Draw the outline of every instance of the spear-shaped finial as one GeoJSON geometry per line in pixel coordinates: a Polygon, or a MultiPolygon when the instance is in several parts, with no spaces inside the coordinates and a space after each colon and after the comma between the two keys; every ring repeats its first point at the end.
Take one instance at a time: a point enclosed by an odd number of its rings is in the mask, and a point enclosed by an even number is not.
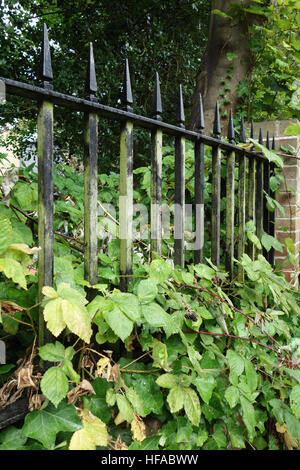
{"type": "Polygon", "coordinates": [[[244,124],[244,118],[242,115],[240,122],[240,130],[239,141],[243,143],[247,142],[246,141],[245,129],[244,124]]]}
{"type": "Polygon", "coordinates": [[[272,145],[272,150],[275,150],[276,148],[275,137],[273,134],[272,145]]]}
{"type": "Polygon", "coordinates": [[[185,127],[184,125],[185,119],[183,102],[182,87],[181,83],[179,86],[179,96],[177,110],[177,122],[179,127],[185,127]]]}
{"type": "Polygon", "coordinates": [[[200,132],[198,133],[203,133],[203,129],[205,128],[204,117],[203,108],[202,97],[201,93],[199,93],[198,112],[195,125],[196,131],[200,132]]]}
{"type": "Polygon", "coordinates": [[[266,148],[269,149],[270,149],[270,144],[269,135],[269,131],[267,131],[266,142],[266,148]]]}
{"type": "Polygon", "coordinates": [[[153,118],[157,120],[161,120],[162,108],[161,98],[160,85],[159,76],[157,72],[156,73],[155,86],[153,100],[153,105],[152,110],[153,118]]]}
{"type": "Polygon", "coordinates": [[[131,85],[129,67],[128,61],[127,57],[125,61],[124,76],[123,84],[122,97],[122,103],[123,107],[126,111],[130,112],[133,110],[131,104],[132,106],[133,101],[131,85]]]}
{"type": "Polygon", "coordinates": [[[213,127],[213,131],[214,137],[219,138],[220,138],[221,132],[220,116],[219,109],[219,105],[217,100],[215,110],[214,124],[213,127]]]}
{"type": "Polygon", "coordinates": [[[40,77],[43,83],[44,87],[48,88],[52,88],[52,85],[48,82],[52,82],[53,78],[50,49],[49,43],[48,32],[46,24],[44,22],[43,29],[43,36],[41,54],[40,77]]]}
{"type": "Polygon", "coordinates": [[[259,144],[263,145],[263,141],[262,130],[260,127],[259,134],[259,141],[258,139],[259,144]]]}
{"type": "Polygon", "coordinates": [[[227,136],[230,143],[234,143],[235,135],[234,127],[233,123],[233,119],[232,110],[231,108],[230,111],[228,125],[228,131],[227,136]]]}
{"type": "Polygon", "coordinates": [[[90,42],[89,47],[89,55],[87,72],[86,81],[86,91],[89,96],[90,99],[95,99],[95,94],[97,91],[97,83],[96,79],[95,66],[93,50],[93,46],[92,42],[90,42]]]}

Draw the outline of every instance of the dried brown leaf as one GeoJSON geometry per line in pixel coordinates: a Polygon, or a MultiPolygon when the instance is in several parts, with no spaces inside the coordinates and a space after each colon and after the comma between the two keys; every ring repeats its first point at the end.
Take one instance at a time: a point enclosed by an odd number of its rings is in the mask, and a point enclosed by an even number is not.
{"type": "Polygon", "coordinates": [[[67,394],[68,402],[68,404],[72,404],[76,403],[76,402],[80,396],[84,396],[90,394],[95,394],[95,392],[90,382],[88,382],[85,378],[84,380],[67,394]]]}

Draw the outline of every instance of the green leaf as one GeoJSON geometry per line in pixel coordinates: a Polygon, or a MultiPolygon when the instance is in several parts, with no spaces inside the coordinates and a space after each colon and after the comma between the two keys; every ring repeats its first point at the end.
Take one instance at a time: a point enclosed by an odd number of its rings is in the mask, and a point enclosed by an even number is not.
{"type": "Polygon", "coordinates": [[[213,14],[215,14],[221,17],[225,18],[232,19],[232,17],[228,15],[224,12],[220,10],[216,9],[215,9],[210,12],[213,14]]]}
{"type": "Polygon", "coordinates": [[[258,381],[258,376],[255,370],[253,365],[250,361],[245,359],[245,370],[247,381],[247,383],[251,392],[253,392],[256,390],[258,381]]]}
{"type": "Polygon", "coordinates": [[[66,376],[62,369],[58,367],[51,367],[45,372],[41,381],[41,390],[44,395],[57,407],[58,405],[67,394],[69,389],[68,381],[66,376]]]}
{"type": "Polygon", "coordinates": [[[117,404],[120,412],[122,416],[127,422],[131,423],[131,420],[132,422],[134,416],[132,407],[128,399],[124,396],[120,394],[117,394],[116,397],[117,404]]]}
{"type": "Polygon", "coordinates": [[[73,432],[82,428],[82,424],[77,414],[76,408],[72,405],[67,405],[66,402],[62,402],[56,409],[52,404],[48,405],[45,409],[35,410],[30,413],[25,417],[25,421],[22,430],[22,435],[37,440],[43,444],[46,449],[54,449],[56,434],[60,431],[73,432]]]}
{"type": "Polygon", "coordinates": [[[13,426],[11,426],[7,428],[0,432],[0,450],[16,450],[20,447],[24,445],[27,440],[27,437],[23,436],[22,435],[22,429],[18,429],[13,426]]]}
{"type": "Polygon", "coordinates": [[[142,304],[147,304],[153,301],[155,298],[158,292],[157,285],[155,279],[151,278],[143,280],[139,283],[137,290],[137,293],[139,300],[142,304]]]}
{"type": "Polygon", "coordinates": [[[231,420],[228,424],[227,422],[227,428],[232,446],[234,448],[246,448],[243,433],[243,427],[239,426],[232,421],[231,420]]]}
{"type": "Polygon", "coordinates": [[[25,289],[26,291],[27,287],[25,276],[25,271],[21,264],[15,260],[14,259],[6,258],[0,258],[0,271],[3,271],[6,277],[11,279],[21,287],[25,289]]]}
{"type": "Polygon", "coordinates": [[[208,266],[203,264],[197,264],[194,266],[194,270],[195,272],[200,278],[204,278],[205,279],[210,280],[215,277],[215,273],[216,274],[214,270],[208,266]]]}
{"type": "Polygon", "coordinates": [[[201,414],[201,411],[199,399],[197,394],[193,389],[189,388],[185,388],[184,392],[185,396],[184,401],[184,408],[187,416],[194,426],[199,426],[201,414]]]}
{"type": "Polygon", "coordinates": [[[227,357],[229,366],[231,371],[235,372],[238,376],[241,375],[244,369],[244,359],[238,354],[234,351],[232,350],[228,350],[226,356],[227,357]]]}
{"type": "Polygon", "coordinates": [[[122,311],[117,305],[111,311],[107,312],[103,312],[103,315],[106,321],[109,325],[116,335],[124,341],[131,333],[133,328],[133,323],[122,311]]]}
{"type": "Polygon", "coordinates": [[[135,322],[141,320],[141,316],[139,303],[138,298],[134,294],[117,292],[112,295],[111,298],[125,314],[129,319],[135,322]]]}
{"type": "Polygon", "coordinates": [[[272,236],[266,233],[264,233],[261,238],[261,242],[264,248],[269,252],[272,247],[276,250],[282,253],[283,252],[283,248],[281,243],[272,236]]]}
{"type": "Polygon", "coordinates": [[[42,292],[45,296],[53,299],[58,297],[58,295],[54,288],[48,286],[44,286],[42,289],[42,292]]]}
{"type": "Polygon", "coordinates": [[[230,386],[226,389],[225,394],[225,398],[229,404],[230,408],[234,408],[237,404],[239,399],[239,391],[237,387],[233,386],[230,386]]]}
{"type": "Polygon", "coordinates": [[[80,375],[74,370],[73,365],[71,361],[67,359],[64,359],[64,360],[61,367],[64,373],[68,376],[70,380],[78,384],[80,383],[80,375]]]}
{"type": "Polygon", "coordinates": [[[142,305],[142,313],[145,319],[151,326],[156,327],[163,327],[166,333],[167,337],[177,332],[178,328],[173,321],[170,315],[165,312],[157,303],[152,302],[142,305]]]}
{"type": "Polygon", "coordinates": [[[13,232],[11,223],[8,216],[6,215],[0,217],[0,254],[1,254],[6,251],[12,240],[13,232]]]}
{"type": "Polygon", "coordinates": [[[293,387],[293,388],[290,395],[290,402],[291,408],[293,412],[298,419],[300,419],[300,385],[297,385],[293,387]]]}
{"type": "Polygon", "coordinates": [[[49,343],[39,348],[39,354],[42,359],[48,361],[56,362],[60,362],[64,360],[65,358],[65,349],[63,345],[60,342],[56,341],[54,345],[54,343],[49,343]]]}
{"type": "Polygon", "coordinates": [[[296,123],[293,123],[285,129],[284,134],[287,135],[300,135],[300,124],[296,123]]]}
{"type": "Polygon", "coordinates": [[[91,324],[91,320],[89,315],[85,307],[83,306],[76,305],[67,300],[63,299],[61,302],[61,307],[63,320],[66,324],[69,329],[78,336],[85,342],[89,343],[92,333],[91,324]]]}
{"type": "Polygon", "coordinates": [[[156,382],[160,387],[165,388],[171,388],[169,389],[176,387],[177,384],[178,386],[178,377],[174,375],[169,373],[165,373],[165,374],[160,375],[156,381],[156,382]]]}
{"type": "Polygon", "coordinates": [[[127,387],[126,390],[126,397],[129,401],[133,407],[134,411],[140,416],[145,416],[143,404],[142,400],[136,391],[131,387],[127,387]]]}
{"type": "Polygon", "coordinates": [[[59,336],[59,335],[63,330],[66,326],[66,322],[64,321],[62,307],[62,298],[56,298],[49,301],[46,305],[43,312],[44,318],[46,322],[48,328],[55,337],[59,336]]]}
{"type": "Polygon", "coordinates": [[[195,385],[200,396],[204,402],[208,404],[210,401],[212,394],[213,391],[216,386],[216,382],[213,377],[205,376],[207,377],[201,377],[197,376],[193,381],[194,386],[195,385]]]}
{"type": "Polygon", "coordinates": [[[255,412],[253,405],[251,404],[249,400],[241,395],[240,398],[241,405],[242,409],[242,417],[249,434],[249,437],[252,439],[255,435],[255,427],[256,423],[255,412]]]}
{"type": "Polygon", "coordinates": [[[256,145],[254,146],[259,148],[263,153],[266,158],[271,162],[277,163],[276,164],[277,166],[282,168],[283,166],[283,161],[281,157],[274,152],[268,149],[264,146],[260,144],[255,140],[251,138],[249,138],[250,141],[256,145]]]}
{"type": "Polygon", "coordinates": [[[171,276],[172,272],[171,266],[165,261],[158,259],[153,261],[152,261],[150,265],[149,274],[151,278],[154,278],[157,283],[162,283],[164,282],[171,276]]]}
{"type": "Polygon", "coordinates": [[[170,368],[168,365],[168,356],[166,344],[161,342],[154,338],[153,341],[153,345],[152,356],[154,361],[153,366],[155,367],[159,367],[169,372],[170,368]]]}
{"type": "Polygon", "coordinates": [[[175,413],[182,409],[184,405],[185,395],[185,388],[179,386],[175,386],[177,387],[172,388],[169,393],[167,399],[167,401],[169,405],[171,413],[175,413]]]}

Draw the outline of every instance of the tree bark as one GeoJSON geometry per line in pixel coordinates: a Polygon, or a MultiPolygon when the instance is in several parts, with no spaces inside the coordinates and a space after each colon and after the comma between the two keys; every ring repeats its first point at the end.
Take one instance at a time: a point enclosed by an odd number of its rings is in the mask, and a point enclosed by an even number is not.
{"type": "MultiPolygon", "coordinates": [[[[188,127],[194,131],[198,107],[198,95],[201,91],[203,101],[205,124],[205,133],[209,134],[213,127],[213,123],[216,101],[219,100],[222,128],[222,134],[226,134],[227,130],[227,117],[230,107],[235,113],[238,100],[238,83],[242,80],[246,79],[253,65],[253,56],[249,48],[247,35],[248,27],[247,20],[239,22],[235,22],[229,18],[224,18],[218,15],[212,13],[210,21],[208,41],[206,50],[203,57],[202,64],[196,79],[196,85],[192,105],[192,109],[190,121],[188,127]],[[231,61],[227,58],[227,53],[236,54],[236,58],[231,61]],[[229,76],[232,71],[232,77],[229,76]]],[[[241,0],[211,0],[211,10],[217,9],[226,13],[230,4],[241,4],[241,0]]],[[[247,0],[242,3],[244,7],[251,3],[247,0]]]]}

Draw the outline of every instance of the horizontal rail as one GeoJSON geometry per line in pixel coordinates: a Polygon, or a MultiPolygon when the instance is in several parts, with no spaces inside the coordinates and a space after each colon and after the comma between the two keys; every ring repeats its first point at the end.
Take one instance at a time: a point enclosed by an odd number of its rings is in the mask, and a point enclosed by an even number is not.
{"type": "Polygon", "coordinates": [[[257,158],[261,160],[268,161],[265,156],[230,143],[180,127],[123,110],[105,105],[85,99],[65,94],[49,89],[36,86],[5,78],[0,77],[0,80],[5,84],[7,94],[20,96],[37,101],[42,100],[47,100],[58,106],[70,108],[76,111],[87,112],[94,112],[106,118],[121,121],[131,120],[136,126],[151,130],[155,130],[160,129],[168,135],[184,137],[191,141],[199,141],[211,147],[217,146],[223,150],[229,152],[237,152],[242,153],[250,159],[257,158]]]}

